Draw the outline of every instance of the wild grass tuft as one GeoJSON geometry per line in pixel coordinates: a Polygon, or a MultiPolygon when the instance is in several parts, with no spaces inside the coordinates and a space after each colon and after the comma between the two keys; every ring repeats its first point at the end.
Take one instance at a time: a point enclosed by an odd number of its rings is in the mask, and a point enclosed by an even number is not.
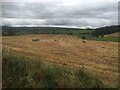
{"type": "Polygon", "coordinates": [[[53,65],[43,62],[39,58],[39,60],[27,58],[28,57],[18,56],[14,55],[9,53],[10,54],[3,53],[3,71],[4,69],[3,76],[3,87],[16,88],[91,88],[95,87],[100,88],[98,87],[103,87],[103,83],[101,81],[94,77],[90,74],[81,69],[72,69],[53,65]]]}

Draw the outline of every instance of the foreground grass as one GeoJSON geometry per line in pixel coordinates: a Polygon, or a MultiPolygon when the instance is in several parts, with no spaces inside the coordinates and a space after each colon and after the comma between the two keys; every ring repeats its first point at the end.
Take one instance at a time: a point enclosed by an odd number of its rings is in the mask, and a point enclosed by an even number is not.
{"type": "Polygon", "coordinates": [[[78,88],[76,87],[83,88],[97,88],[104,87],[103,83],[99,80],[83,70],[84,69],[72,69],[65,67],[52,65],[44,62],[39,62],[43,60],[31,59],[26,57],[13,55],[13,54],[3,52],[3,71],[4,69],[3,76],[3,88],[7,87],[12,88],[78,88]]]}

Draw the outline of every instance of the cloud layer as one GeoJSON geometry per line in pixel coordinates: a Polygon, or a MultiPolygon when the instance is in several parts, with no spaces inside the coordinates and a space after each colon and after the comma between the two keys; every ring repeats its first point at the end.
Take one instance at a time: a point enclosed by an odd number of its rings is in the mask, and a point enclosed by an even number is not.
{"type": "Polygon", "coordinates": [[[45,0],[44,2],[6,2],[2,2],[2,24],[5,25],[46,25],[61,26],[86,27],[99,27],[109,25],[116,25],[118,22],[118,2],[116,1],[102,2],[96,2],[93,0],[90,3],[90,0],[86,2],[85,2],[78,0],[70,0],[62,1],[64,0],[59,1],[57,0],[53,0],[53,2],[46,2],[49,0],[45,0]]]}

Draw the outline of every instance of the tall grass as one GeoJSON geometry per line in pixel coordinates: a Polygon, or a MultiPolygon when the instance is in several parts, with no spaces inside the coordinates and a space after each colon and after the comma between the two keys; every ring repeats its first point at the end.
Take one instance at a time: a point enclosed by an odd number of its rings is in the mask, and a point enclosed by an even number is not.
{"type": "Polygon", "coordinates": [[[3,87],[15,88],[92,88],[96,87],[97,88],[104,87],[103,82],[98,79],[94,77],[90,74],[81,69],[73,69],[65,67],[54,65],[44,62],[43,63],[41,59],[31,59],[27,57],[19,56],[13,54],[7,53],[6,54],[4,50],[3,53],[3,71],[4,69],[3,76],[3,87]]]}

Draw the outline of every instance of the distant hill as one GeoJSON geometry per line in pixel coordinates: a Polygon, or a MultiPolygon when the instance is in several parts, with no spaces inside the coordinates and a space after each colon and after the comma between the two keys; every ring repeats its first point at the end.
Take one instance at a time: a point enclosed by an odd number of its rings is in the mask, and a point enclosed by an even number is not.
{"type": "Polygon", "coordinates": [[[83,38],[93,40],[106,41],[110,41],[119,42],[120,40],[120,39],[117,38],[120,38],[120,37],[117,37],[117,31],[118,32],[120,32],[119,30],[119,26],[115,25],[117,26],[109,26],[93,29],[88,29],[90,28],[85,29],[75,28],[71,28],[55,27],[16,27],[6,26],[2,26],[2,36],[11,36],[18,35],[33,34],[54,34],[69,35],[77,36],[81,38],[85,37],[83,38]],[[114,34],[115,32],[116,34],[114,34]]]}
{"type": "MultiPolygon", "coordinates": [[[[2,26],[2,30],[3,30],[2,34],[5,35],[10,35],[14,34],[12,35],[16,34],[14,35],[28,34],[73,34],[71,33],[75,32],[79,33],[80,30],[84,30],[84,29],[76,28],[69,28],[55,27],[14,27],[6,26],[2,26]]],[[[85,30],[89,30],[89,31],[93,29],[85,29],[85,30]]]]}
{"type": "Polygon", "coordinates": [[[93,37],[105,35],[115,33],[120,31],[118,28],[120,27],[117,25],[114,26],[109,26],[93,29],[89,29],[88,27],[88,29],[72,28],[55,27],[16,27],[6,26],[2,26],[2,35],[5,36],[5,35],[10,36],[15,35],[30,34],[63,34],[72,35],[83,36],[81,35],[86,36],[93,36],[93,37]]]}
{"type": "Polygon", "coordinates": [[[115,25],[117,26],[108,26],[95,29],[92,33],[93,36],[100,36],[114,33],[119,32],[120,32],[120,31],[119,29],[120,25],[115,25]]]}

